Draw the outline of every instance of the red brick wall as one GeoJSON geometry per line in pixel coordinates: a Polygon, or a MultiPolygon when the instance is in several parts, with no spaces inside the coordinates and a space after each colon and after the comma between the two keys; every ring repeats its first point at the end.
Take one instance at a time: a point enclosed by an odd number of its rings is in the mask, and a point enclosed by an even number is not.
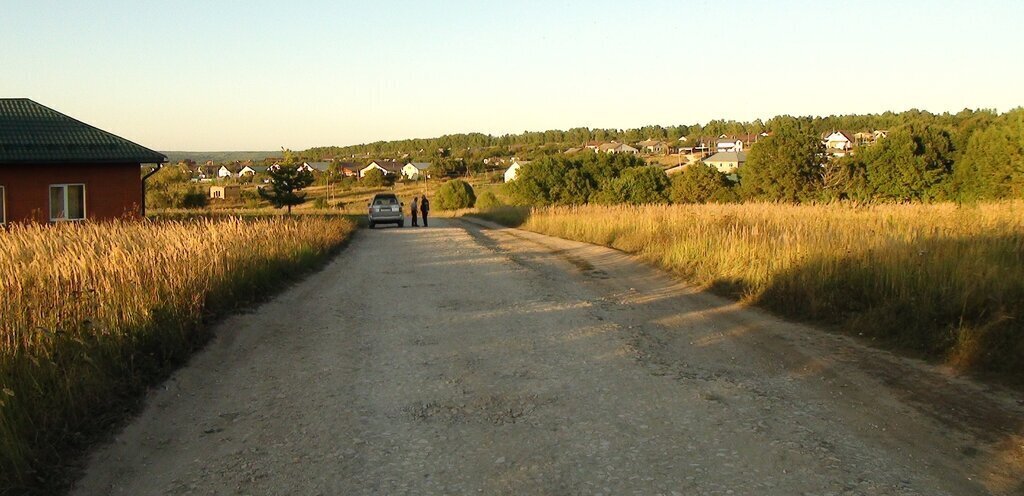
{"type": "Polygon", "coordinates": [[[8,223],[27,222],[49,222],[49,186],[53,184],[74,183],[85,184],[86,218],[90,220],[106,220],[125,217],[137,218],[140,214],[140,206],[142,202],[141,185],[141,170],[139,164],[76,164],[72,165],[0,165],[0,185],[5,187],[6,195],[7,219],[8,223]]]}

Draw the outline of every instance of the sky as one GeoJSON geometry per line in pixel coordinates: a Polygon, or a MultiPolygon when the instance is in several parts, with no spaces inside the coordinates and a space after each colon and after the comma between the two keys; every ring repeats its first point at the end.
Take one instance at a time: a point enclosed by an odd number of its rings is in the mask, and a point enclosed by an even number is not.
{"type": "Polygon", "coordinates": [[[920,109],[937,112],[988,107],[1002,112],[1024,104],[1024,3],[1017,0],[709,1],[428,1],[41,0],[0,0],[0,97],[25,97],[156,150],[278,150],[476,132],[499,134],[579,127],[621,128],[700,123],[715,119],[749,120],[780,115],[823,115],[920,109]]]}

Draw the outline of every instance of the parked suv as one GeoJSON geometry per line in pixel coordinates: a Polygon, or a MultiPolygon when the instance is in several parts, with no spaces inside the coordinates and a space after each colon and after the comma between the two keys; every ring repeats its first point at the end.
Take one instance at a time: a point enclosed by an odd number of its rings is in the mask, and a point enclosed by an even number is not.
{"type": "Polygon", "coordinates": [[[404,214],[403,209],[404,205],[395,194],[387,193],[380,193],[375,196],[369,205],[368,218],[370,230],[375,228],[377,224],[386,224],[390,223],[395,224],[399,227],[404,227],[404,214]]]}

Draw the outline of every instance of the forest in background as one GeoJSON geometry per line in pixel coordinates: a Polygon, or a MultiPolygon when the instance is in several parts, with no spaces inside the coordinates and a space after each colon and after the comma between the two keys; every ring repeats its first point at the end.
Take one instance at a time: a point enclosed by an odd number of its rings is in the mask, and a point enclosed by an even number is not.
{"type": "Polygon", "coordinates": [[[966,145],[966,139],[974,130],[985,127],[1003,115],[993,109],[965,110],[955,113],[935,113],[913,109],[901,112],[887,112],[879,114],[862,114],[796,117],[787,115],[776,116],[766,121],[713,120],[706,124],[672,125],[668,126],[652,125],[629,129],[579,127],[565,130],[529,131],[518,134],[492,135],[480,133],[451,134],[433,138],[381,141],[356,145],[313,147],[302,152],[304,157],[316,159],[365,155],[376,157],[433,154],[439,149],[450,149],[454,155],[466,150],[477,153],[488,153],[482,149],[499,148],[488,151],[498,156],[509,151],[536,151],[556,153],[570,146],[577,146],[589,141],[616,141],[626,143],[634,143],[647,139],[677,140],[682,137],[693,139],[704,137],[716,138],[721,135],[753,134],[774,131],[795,121],[809,132],[819,134],[827,131],[840,130],[857,131],[883,129],[888,130],[905,125],[936,126],[947,130],[957,137],[957,145],[966,145]]]}

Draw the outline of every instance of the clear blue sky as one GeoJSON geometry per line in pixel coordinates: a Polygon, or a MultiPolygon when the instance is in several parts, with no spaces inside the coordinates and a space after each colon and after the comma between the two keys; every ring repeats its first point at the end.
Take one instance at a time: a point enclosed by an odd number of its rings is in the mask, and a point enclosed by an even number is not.
{"type": "Polygon", "coordinates": [[[722,118],[744,120],[781,114],[821,115],[919,108],[937,112],[974,108],[1010,109],[1024,104],[1024,3],[1018,0],[942,1],[718,1],[698,0],[614,2],[502,1],[392,1],[4,0],[0,13],[0,97],[29,97],[72,116],[160,150],[272,150],[479,131],[496,134],[583,126],[624,128],[650,124],[683,124],[722,118]]]}

